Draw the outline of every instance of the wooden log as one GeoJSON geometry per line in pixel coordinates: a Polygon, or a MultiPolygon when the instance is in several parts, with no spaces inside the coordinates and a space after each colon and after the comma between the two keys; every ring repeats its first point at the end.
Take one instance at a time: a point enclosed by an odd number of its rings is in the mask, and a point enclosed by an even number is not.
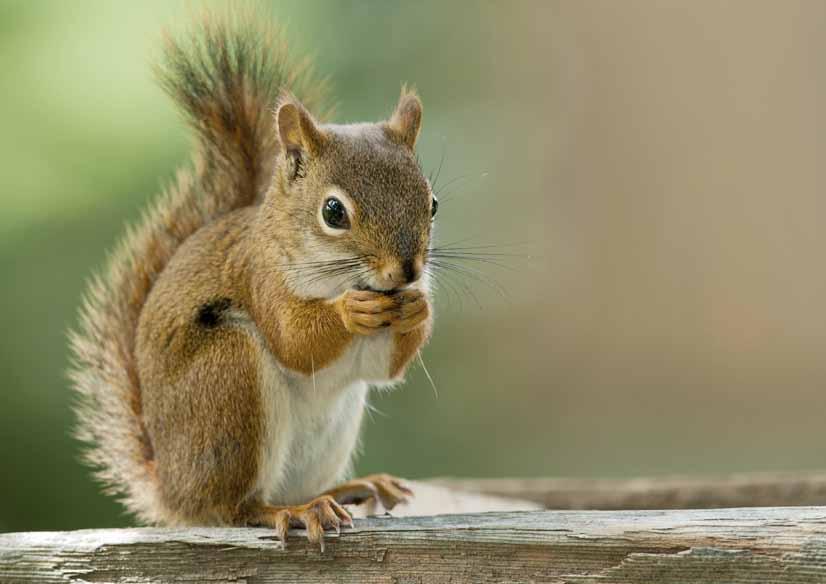
{"type": "Polygon", "coordinates": [[[270,530],[245,528],[139,529],[0,534],[0,580],[3,584],[73,582],[146,583],[150,582],[269,583],[284,582],[403,583],[516,582],[577,583],[810,583],[826,581],[826,508],[799,507],[669,511],[542,511],[357,520],[355,528],[328,536],[324,553],[304,540],[302,532],[294,532],[286,550],[280,549],[270,530]]]}
{"type": "Polygon", "coordinates": [[[715,477],[671,477],[612,480],[548,478],[528,479],[459,479],[443,478],[431,480],[431,484],[494,496],[532,501],[548,509],[596,509],[611,510],[634,509],[690,509],[765,506],[803,506],[826,505],[826,472],[811,473],[737,474],[715,477]]]}

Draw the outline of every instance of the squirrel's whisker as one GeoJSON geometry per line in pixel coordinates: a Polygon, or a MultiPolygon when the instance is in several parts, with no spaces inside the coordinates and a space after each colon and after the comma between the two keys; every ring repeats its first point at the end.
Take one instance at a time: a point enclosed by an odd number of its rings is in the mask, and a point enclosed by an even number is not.
{"type": "Polygon", "coordinates": [[[451,288],[455,292],[457,299],[461,298],[462,293],[471,298],[480,310],[482,308],[478,298],[470,287],[457,276],[462,274],[455,273],[448,267],[431,263],[431,272],[435,279],[443,278],[440,280],[451,288]]]}
{"type": "Polygon", "coordinates": [[[437,388],[431,375],[424,362],[420,348],[417,352],[418,359],[427,378],[433,390],[434,395],[437,400],[439,396],[437,388]]]}
{"type": "Polygon", "coordinates": [[[490,287],[503,297],[509,297],[506,289],[501,284],[491,277],[478,270],[451,262],[434,260],[430,263],[436,268],[442,270],[446,273],[451,273],[462,276],[486,285],[490,287]]]}
{"type": "Polygon", "coordinates": [[[439,272],[431,267],[424,269],[430,277],[433,284],[436,289],[438,294],[444,292],[444,296],[447,302],[448,308],[452,308],[454,306],[454,302],[458,303],[460,309],[462,308],[461,299],[461,293],[457,289],[454,283],[447,278],[442,278],[443,274],[439,272]]]}
{"type": "Polygon", "coordinates": [[[492,259],[488,257],[481,257],[477,255],[463,254],[437,254],[430,257],[434,260],[448,260],[472,262],[479,264],[480,263],[490,265],[510,271],[516,271],[516,268],[503,263],[497,259],[492,259]]]}
{"type": "Polygon", "coordinates": [[[437,188],[437,184],[439,179],[441,175],[442,168],[445,161],[446,155],[446,144],[443,140],[442,145],[442,151],[440,160],[436,174],[434,179],[433,176],[433,172],[430,172],[429,179],[431,190],[435,191],[437,188]]]}

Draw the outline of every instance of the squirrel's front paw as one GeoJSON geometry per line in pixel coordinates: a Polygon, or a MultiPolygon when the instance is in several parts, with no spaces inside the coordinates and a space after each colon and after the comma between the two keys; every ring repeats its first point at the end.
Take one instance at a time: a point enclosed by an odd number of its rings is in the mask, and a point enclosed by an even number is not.
{"type": "Polygon", "coordinates": [[[337,308],[345,328],[353,334],[370,335],[390,326],[398,317],[399,313],[397,301],[394,297],[378,292],[366,290],[350,290],[341,296],[337,301],[337,308]]]}
{"type": "Polygon", "coordinates": [[[397,306],[397,317],[391,324],[393,330],[400,333],[407,333],[418,327],[427,320],[430,315],[430,308],[428,300],[424,293],[419,290],[412,289],[399,292],[393,296],[397,306]]]}

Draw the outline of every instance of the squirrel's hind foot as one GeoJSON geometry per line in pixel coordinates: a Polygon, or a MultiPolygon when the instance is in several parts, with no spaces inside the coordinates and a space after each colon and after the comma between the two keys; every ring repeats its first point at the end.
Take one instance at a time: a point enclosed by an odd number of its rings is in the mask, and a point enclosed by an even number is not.
{"type": "Polygon", "coordinates": [[[388,474],[380,473],[348,481],[329,490],[324,494],[331,496],[340,504],[361,504],[368,501],[378,501],[386,511],[392,510],[397,504],[406,503],[413,494],[412,490],[399,478],[388,474]]]}
{"type": "Polygon", "coordinates": [[[320,545],[320,551],[324,553],[324,531],[332,530],[339,534],[342,525],[352,527],[353,523],[352,518],[347,510],[342,507],[332,496],[324,494],[306,504],[289,506],[262,506],[253,513],[247,521],[248,525],[274,528],[282,548],[286,547],[289,527],[306,529],[307,538],[311,543],[320,545]]]}

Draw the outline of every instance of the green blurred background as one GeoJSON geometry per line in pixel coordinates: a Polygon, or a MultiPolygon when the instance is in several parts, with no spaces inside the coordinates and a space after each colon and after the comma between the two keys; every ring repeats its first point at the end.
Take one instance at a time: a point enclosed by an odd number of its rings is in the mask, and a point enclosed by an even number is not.
{"type": "MultiPolygon", "coordinates": [[[[315,54],[319,70],[330,75],[341,121],[376,119],[391,112],[402,80],[417,85],[427,110],[419,150],[427,170],[439,166],[444,153],[441,183],[453,180],[438,217],[441,240],[501,245],[508,267],[485,269],[494,286],[466,279],[474,294],[439,294],[436,335],[424,354],[439,397],[417,367],[401,390],[375,397],[377,410],[366,425],[358,472],[388,471],[405,476],[625,476],[825,468],[826,347],[826,171],[826,2],[595,1],[591,2],[274,2],[270,14],[286,25],[295,52],[315,54]]],[[[187,158],[188,136],[170,102],[151,80],[150,64],[162,26],[186,24],[190,7],[183,2],[0,1],[0,384],[0,531],[128,525],[118,506],[99,492],[77,460],[78,446],[69,436],[71,423],[65,331],[73,324],[84,281],[103,261],[124,228],[187,158]]]]}

